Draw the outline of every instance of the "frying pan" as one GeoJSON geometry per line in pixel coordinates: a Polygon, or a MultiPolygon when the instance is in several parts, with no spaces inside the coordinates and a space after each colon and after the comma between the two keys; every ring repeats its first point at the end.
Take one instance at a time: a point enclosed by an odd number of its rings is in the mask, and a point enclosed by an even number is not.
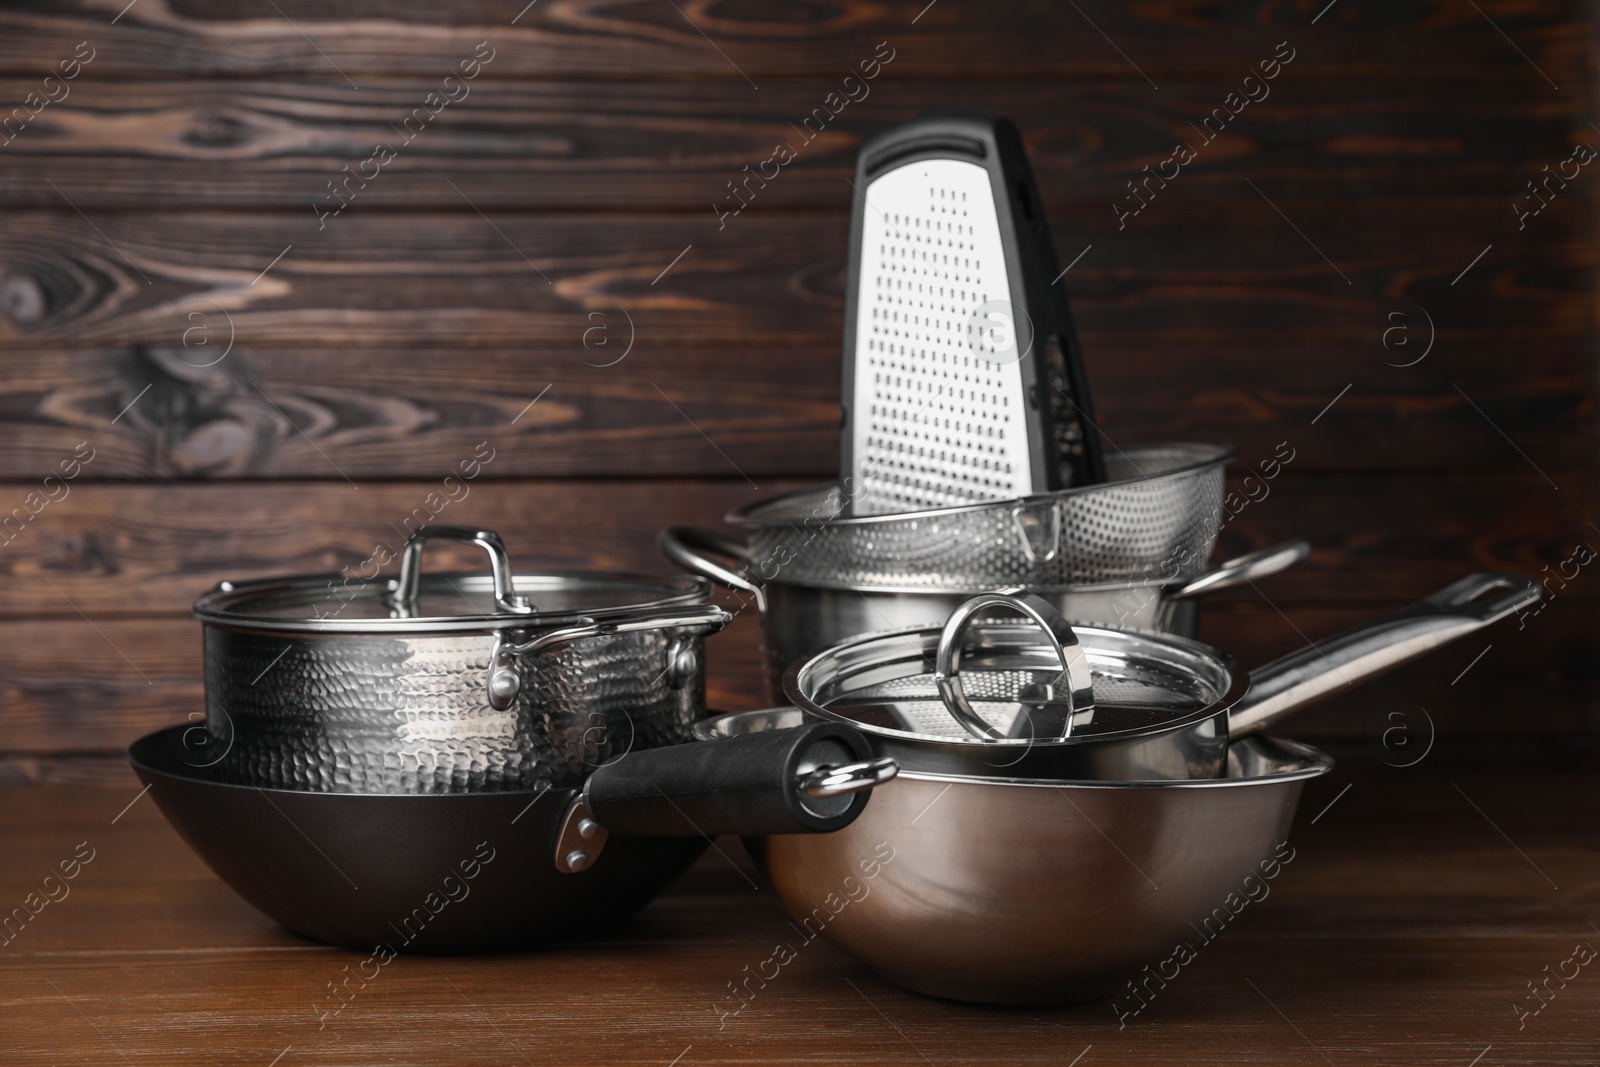
{"type": "Polygon", "coordinates": [[[1230,740],[1259,731],[1301,708],[1408,662],[1539,601],[1538,585],[1519,574],[1473,574],[1390,616],[1321,641],[1246,674],[1227,655],[1192,639],[1151,632],[1068,625],[1046,600],[989,593],[963,604],[942,629],[916,628],[856,637],[792,667],[784,683],[790,700],[817,719],[853,724],[869,735],[878,754],[894,758],[904,771],[971,776],[1113,781],[1221,778],[1230,740]],[[978,614],[1004,604],[1024,614],[1049,635],[1042,643],[1039,629],[978,619],[978,614]]]}
{"type": "Polygon", "coordinates": [[[894,776],[892,760],[872,760],[864,739],[852,728],[820,723],[821,729],[630,752],[593,772],[580,788],[445,794],[360,794],[264,788],[215,780],[194,765],[198,728],[180,725],[147,736],[130,746],[129,760],[171,825],[218,876],[257,909],[298,934],[354,948],[433,952],[494,951],[593,934],[614,925],[648,902],[693,862],[711,836],[726,833],[823,833],[849,824],[864,810],[871,787],[894,776]]]}
{"type": "MultiPolygon", "coordinates": [[[[1333,760],[1310,746],[1252,734],[1230,747],[1224,778],[1184,781],[1102,782],[966,777],[907,771],[879,790],[863,816],[837,834],[747,837],[744,842],[805,940],[821,937],[906,988],[943,998],[994,1003],[1060,1003],[1100,998],[1141,980],[1183,944],[1193,949],[1219,934],[1245,897],[1254,898],[1294,855],[1286,841],[1304,783],[1331,770],[1333,760]]],[[[797,708],[782,708],[723,716],[696,727],[700,737],[723,738],[784,729],[807,720],[797,708]]]]}

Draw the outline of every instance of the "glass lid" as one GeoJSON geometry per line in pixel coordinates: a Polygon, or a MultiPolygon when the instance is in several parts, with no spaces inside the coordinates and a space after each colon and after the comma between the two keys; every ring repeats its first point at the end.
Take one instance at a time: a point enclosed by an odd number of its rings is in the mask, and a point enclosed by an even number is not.
{"type": "Polygon", "coordinates": [[[791,671],[785,687],[791,699],[814,713],[849,722],[880,736],[956,745],[1027,746],[1073,744],[1160,731],[1226,707],[1242,689],[1228,658],[1197,642],[1163,635],[1078,626],[1073,628],[1092,677],[1093,706],[1072,712],[1070,736],[1029,736],[1025,718],[1064,700],[1063,670],[1056,651],[1044,643],[1039,628],[989,621],[969,626],[963,639],[959,673],[969,706],[993,729],[996,737],[979,737],[954,714],[939,686],[935,662],[940,631],[926,628],[871,635],[831,648],[791,671]]]}
{"type": "Polygon", "coordinates": [[[605,620],[646,610],[710,602],[710,587],[702,580],[686,576],[656,577],[618,573],[584,572],[513,574],[503,545],[493,532],[449,527],[424,527],[405,545],[399,576],[352,579],[336,574],[222,583],[197,601],[194,612],[203,622],[240,628],[284,632],[396,633],[509,628],[536,629],[569,624],[579,619],[605,620]],[[421,548],[427,540],[450,540],[476,544],[489,552],[490,574],[421,574],[421,548]]]}

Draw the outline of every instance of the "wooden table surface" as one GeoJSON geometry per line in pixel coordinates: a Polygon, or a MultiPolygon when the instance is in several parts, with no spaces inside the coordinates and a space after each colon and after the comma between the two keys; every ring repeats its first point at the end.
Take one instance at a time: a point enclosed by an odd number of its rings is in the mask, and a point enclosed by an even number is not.
{"type": "Polygon", "coordinates": [[[1516,774],[1429,767],[1395,770],[1355,761],[1307,789],[1292,841],[1298,854],[1259,900],[1123,1030],[1108,1002],[1053,1008],[994,1009],[944,1002],[904,992],[820,941],[809,946],[736,1017],[719,1017],[728,984],[790,931],[774,898],[747,882],[748,862],[736,842],[725,841],[655,903],[601,942],[491,958],[399,957],[337,1014],[320,1020],[328,984],[363,957],[287,934],[233,895],[182,844],[137,788],[19,788],[0,791],[0,908],[19,907],[61,861],[87,856],[65,897],[45,905],[0,952],[0,1064],[488,1064],[919,1063],[1178,1064],[1600,1064],[1600,963],[1579,967],[1576,978],[1547,980],[1582,945],[1600,949],[1600,791],[1593,768],[1516,774]],[[1529,982],[1555,992],[1535,1003],[1529,982]]]}

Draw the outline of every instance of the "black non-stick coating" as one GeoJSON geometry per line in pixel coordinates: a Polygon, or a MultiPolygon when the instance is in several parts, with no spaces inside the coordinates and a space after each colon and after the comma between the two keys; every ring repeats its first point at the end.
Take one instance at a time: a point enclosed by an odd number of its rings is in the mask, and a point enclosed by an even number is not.
{"type": "Polygon", "coordinates": [[[700,838],[612,838],[589,870],[562,875],[553,864],[555,840],[572,791],[415,795],[366,795],[263,789],[202,779],[185,763],[182,725],[149,735],[130,746],[129,760],[170,823],[216,874],[257,909],[298,934],[357,949],[439,953],[498,951],[595,934],[626,919],[678,877],[704,849],[700,838]]]}

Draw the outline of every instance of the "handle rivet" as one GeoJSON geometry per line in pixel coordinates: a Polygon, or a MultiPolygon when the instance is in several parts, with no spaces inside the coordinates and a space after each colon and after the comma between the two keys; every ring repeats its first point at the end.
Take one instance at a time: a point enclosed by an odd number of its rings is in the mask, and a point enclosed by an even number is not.
{"type": "Polygon", "coordinates": [[[579,837],[585,840],[592,840],[602,829],[596,821],[590,818],[582,818],[577,825],[577,832],[579,837]]]}
{"type": "Polygon", "coordinates": [[[498,710],[504,710],[510,706],[521,690],[522,682],[520,675],[513,669],[497,669],[491,675],[487,685],[491,706],[498,710]]]}
{"type": "Polygon", "coordinates": [[[580,850],[574,850],[565,857],[566,866],[570,871],[577,872],[584,870],[589,866],[591,859],[587,852],[580,850]]]}
{"type": "Polygon", "coordinates": [[[680,637],[670,644],[667,652],[668,660],[668,684],[674,689],[682,689],[697,677],[700,667],[700,658],[694,642],[690,638],[680,637]]]}

